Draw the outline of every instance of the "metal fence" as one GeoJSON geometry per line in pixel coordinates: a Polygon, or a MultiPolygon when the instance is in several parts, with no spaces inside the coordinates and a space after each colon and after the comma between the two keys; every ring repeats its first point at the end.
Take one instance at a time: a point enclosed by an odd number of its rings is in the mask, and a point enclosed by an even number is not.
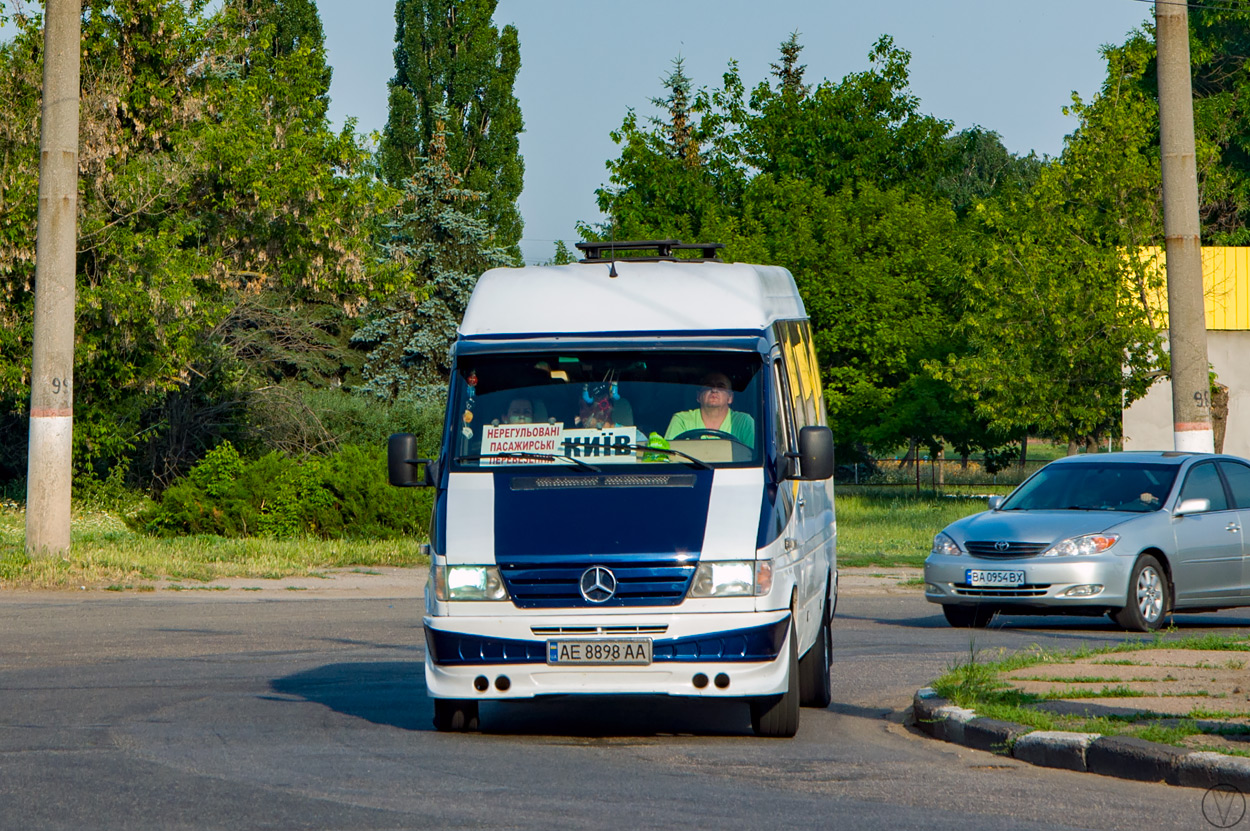
{"type": "Polygon", "coordinates": [[[984,459],[938,459],[922,457],[918,459],[872,459],[866,462],[840,465],[836,470],[835,484],[871,487],[913,487],[917,490],[943,491],[983,487],[1014,487],[1050,460],[1027,460],[1024,464],[1013,462],[994,472],[987,471],[984,459]]]}

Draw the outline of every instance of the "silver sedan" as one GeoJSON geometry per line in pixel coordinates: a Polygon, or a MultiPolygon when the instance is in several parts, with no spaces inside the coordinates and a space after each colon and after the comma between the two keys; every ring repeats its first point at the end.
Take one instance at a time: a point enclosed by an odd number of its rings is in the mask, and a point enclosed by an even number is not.
{"type": "Polygon", "coordinates": [[[998,614],[1108,614],[1127,630],[1156,630],[1171,611],[1201,612],[1250,604],[1250,548],[1243,530],[1250,518],[1250,462],[1234,456],[1167,452],[1128,452],[1071,456],[1046,465],[1005,498],[991,497],[990,510],[956,521],[937,534],[924,568],[926,600],[940,604],[950,625],[964,627],[984,627],[998,614]]]}

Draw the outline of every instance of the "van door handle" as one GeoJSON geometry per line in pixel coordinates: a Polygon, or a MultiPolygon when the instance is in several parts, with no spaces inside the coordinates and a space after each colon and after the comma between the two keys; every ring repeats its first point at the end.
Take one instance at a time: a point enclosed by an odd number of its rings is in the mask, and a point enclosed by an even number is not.
{"type": "Polygon", "coordinates": [[[796,501],[796,505],[800,508],[805,507],[805,499],[801,496],[799,496],[796,501]]]}

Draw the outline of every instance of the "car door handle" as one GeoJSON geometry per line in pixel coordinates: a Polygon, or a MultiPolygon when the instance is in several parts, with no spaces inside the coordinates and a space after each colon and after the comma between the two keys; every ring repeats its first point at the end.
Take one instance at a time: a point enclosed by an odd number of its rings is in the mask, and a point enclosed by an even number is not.
{"type": "Polygon", "coordinates": [[[801,496],[796,499],[796,505],[800,508],[805,507],[805,499],[801,496]]]}
{"type": "Polygon", "coordinates": [[[1226,526],[1226,530],[1232,532],[1237,532],[1241,530],[1239,524],[1231,522],[1226,526]]]}

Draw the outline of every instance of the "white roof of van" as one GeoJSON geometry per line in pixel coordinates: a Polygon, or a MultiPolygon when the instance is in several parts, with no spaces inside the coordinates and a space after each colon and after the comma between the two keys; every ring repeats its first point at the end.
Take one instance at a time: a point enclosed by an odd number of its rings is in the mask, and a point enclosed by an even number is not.
{"type": "Polygon", "coordinates": [[[624,332],[735,330],[764,330],[777,320],[806,318],[806,313],[792,276],[785,268],[734,263],[618,262],[614,263],[618,277],[609,277],[609,262],[493,269],[480,276],[458,331],[462,336],[624,332]]]}

